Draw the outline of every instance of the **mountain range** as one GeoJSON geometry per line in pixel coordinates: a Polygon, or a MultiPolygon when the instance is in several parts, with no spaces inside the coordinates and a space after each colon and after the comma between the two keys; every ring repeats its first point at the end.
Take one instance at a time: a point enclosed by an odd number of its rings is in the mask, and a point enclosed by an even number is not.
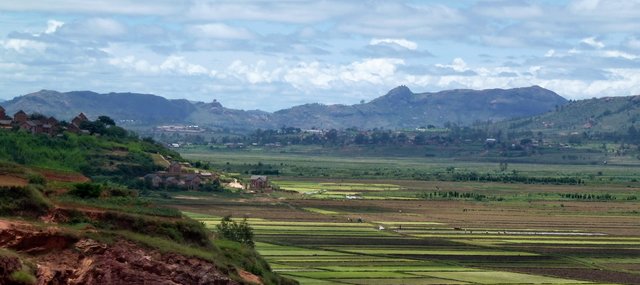
{"type": "Polygon", "coordinates": [[[363,129],[382,128],[394,129],[403,128],[413,128],[430,125],[442,125],[447,122],[468,125],[476,121],[497,121],[537,115],[554,110],[566,104],[567,100],[552,91],[536,86],[522,88],[477,90],[461,89],[443,91],[431,93],[415,93],[405,86],[400,86],[391,90],[386,94],[367,103],[351,105],[341,105],[307,104],[272,112],[253,110],[248,111],[227,108],[215,100],[209,103],[188,101],[184,99],[172,100],[150,94],[126,93],[114,93],[100,94],[89,91],[75,91],[62,93],[57,91],[45,90],[17,97],[2,103],[8,114],[21,110],[31,113],[40,113],[64,119],[73,117],[82,111],[90,117],[106,115],[120,121],[130,121],[139,126],[154,126],[160,124],[196,124],[216,129],[247,130],[277,128],[284,126],[304,128],[342,128],[355,127],[363,129]]]}

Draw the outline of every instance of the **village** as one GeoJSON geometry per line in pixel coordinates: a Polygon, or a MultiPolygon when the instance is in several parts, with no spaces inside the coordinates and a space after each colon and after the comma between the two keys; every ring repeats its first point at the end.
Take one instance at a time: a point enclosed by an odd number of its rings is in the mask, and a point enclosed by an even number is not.
{"type": "Polygon", "coordinates": [[[64,131],[67,131],[75,133],[88,133],[88,131],[81,128],[83,122],[88,122],[89,120],[84,113],[81,113],[72,119],[70,123],[64,122],[59,122],[55,117],[47,117],[43,115],[35,113],[30,115],[21,110],[15,113],[13,117],[7,116],[5,109],[0,105],[0,129],[18,129],[23,130],[32,134],[44,134],[52,136],[59,134],[64,131]]]}
{"type": "Polygon", "coordinates": [[[253,194],[258,193],[267,193],[272,191],[267,175],[251,175],[249,184],[245,185],[236,179],[229,180],[222,186],[219,175],[215,173],[192,167],[190,163],[174,161],[169,164],[166,170],[159,171],[145,175],[143,179],[146,187],[150,189],[177,190],[202,191],[220,191],[225,187],[242,191],[253,194]]]}
{"type": "MultiPolygon", "coordinates": [[[[190,163],[174,161],[169,164],[166,170],[148,174],[141,178],[145,181],[145,186],[151,189],[167,189],[201,191],[215,191],[223,189],[218,175],[214,173],[191,167],[190,163]]],[[[30,115],[21,110],[10,116],[6,115],[6,110],[0,105],[0,129],[11,130],[21,130],[34,135],[42,134],[50,136],[58,135],[65,131],[74,133],[85,134],[91,133],[83,127],[83,122],[91,122],[83,112],[72,119],[70,123],[58,121],[55,117],[49,117],[35,113],[30,115]]],[[[253,175],[247,185],[244,185],[237,180],[231,181],[224,185],[229,188],[240,190],[245,190],[247,193],[270,192],[271,188],[267,176],[253,175]]]]}

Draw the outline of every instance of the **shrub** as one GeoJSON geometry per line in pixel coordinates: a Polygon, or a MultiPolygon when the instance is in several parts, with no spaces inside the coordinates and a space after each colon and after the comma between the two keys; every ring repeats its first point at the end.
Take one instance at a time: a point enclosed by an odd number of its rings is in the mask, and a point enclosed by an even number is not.
{"type": "Polygon", "coordinates": [[[12,215],[33,217],[37,217],[47,213],[52,206],[49,202],[35,186],[28,186],[26,187],[0,187],[0,215],[12,215]]]}
{"type": "Polygon", "coordinates": [[[247,222],[245,217],[242,222],[238,223],[232,220],[230,216],[225,216],[222,220],[220,224],[216,226],[216,231],[222,238],[234,241],[254,247],[253,236],[253,230],[247,222]]]}
{"type": "Polygon", "coordinates": [[[10,276],[11,281],[12,281],[18,284],[36,284],[37,280],[35,276],[30,272],[26,269],[24,268],[21,270],[13,272],[10,276]]]}
{"type": "Polygon", "coordinates": [[[46,180],[42,175],[38,174],[31,174],[27,176],[28,180],[28,183],[33,184],[44,185],[46,184],[46,180]]]}
{"type": "Polygon", "coordinates": [[[88,183],[81,183],[79,184],[75,184],[73,189],[72,190],[68,192],[68,194],[81,198],[97,198],[101,196],[102,192],[102,186],[98,184],[88,183]]]}

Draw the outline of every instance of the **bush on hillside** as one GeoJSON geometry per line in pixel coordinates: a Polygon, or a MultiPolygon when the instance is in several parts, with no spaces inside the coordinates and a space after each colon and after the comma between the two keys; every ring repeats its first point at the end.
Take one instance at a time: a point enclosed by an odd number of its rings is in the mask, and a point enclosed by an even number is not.
{"type": "Polygon", "coordinates": [[[46,184],[46,180],[44,176],[41,175],[36,173],[37,174],[32,174],[28,175],[28,183],[31,184],[45,185],[46,184]]]}
{"type": "Polygon", "coordinates": [[[252,247],[254,246],[253,237],[253,230],[249,224],[247,223],[246,218],[240,223],[233,221],[230,216],[225,216],[221,221],[221,223],[216,226],[216,231],[222,238],[248,245],[252,247]]]}
{"type": "Polygon", "coordinates": [[[102,192],[102,186],[98,184],[88,183],[80,183],[74,185],[73,189],[72,189],[67,193],[70,195],[75,196],[81,198],[97,198],[101,196],[102,192]]]}
{"type": "Polygon", "coordinates": [[[50,203],[35,186],[19,187],[14,187],[0,187],[0,215],[30,217],[34,218],[46,214],[52,207],[50,203]]]}

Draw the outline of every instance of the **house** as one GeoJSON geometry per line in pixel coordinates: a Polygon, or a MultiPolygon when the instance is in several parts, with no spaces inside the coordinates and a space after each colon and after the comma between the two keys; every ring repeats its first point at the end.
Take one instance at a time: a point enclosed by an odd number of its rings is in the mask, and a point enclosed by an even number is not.
{"type": "Polygon", "coordinates": [[[71,122],[72,124],[78,127],[84,122],[89,121],[85,114],[83,113],[81,113],[75,117],[71,122]]]}
{"type": "Polygon", "coordinates": [[[167,170],[170,175],[180,174],[182,171],[182,166],[180,163],[176,162],[172,162],[168,168],[168,170],[167,170]]]}
{"type": "Polygon", "coordinates": [[[5,109],[1,106],[0,107],[0,120],[6,120],[11,118],[7,118],[5,109]]]}
{"type": "Polygon", "coordinates": [[[13,121],[9,119],[8,120],[4,119],[2,120],[0,120],[0,129],[11,129],[13,126],[13,121]]]}
{"type": "Polygon", "coordinates": [[[185,175],[182,181],[184,181],[186,188],[192,190],[198,190],[202,182],[201,178],[198,175],[194,174],[187,174],[189,175],[185,175]]]}
{"type": "Polygon", "coordinates": [[[154,188],[156,188],[160,187],[163,182],[163,178],[156,174],[148,174],[144,176],[145,183],[150,186],[154,188]]]}
{"type": "Polygon", "coordinates": [[[165,186],[170,187],[177,187],[180,185],[180,181],[178,178],[171,176],[172,177],[167,177],[164,182],[165,186]]]}
{"type": "Polygon", "coordinates": [[[21,110],[14,114],[13,121],[18,124],[20,124],[24,123],[28,121],[28,117],[26,113],[23,111],[21,110]]]}
{"type": "Polygon", "coordinates": [[[34,120],[28,120],[28,121],[20,123],[20,125],[19,123],[20,129],[26,130],[26,131],[31,133],[32,134],[38,134],[43,133],[43,125],[40,121],[34,120]]]}
{"type": "Polygon", "coordinates": [[[252,175],[250,179],[251,180],[250,185],[250,189],[256,189],[263,190],[268,188],[269,186],[268,178],[267,176],[259,175],[252,175]]]}

